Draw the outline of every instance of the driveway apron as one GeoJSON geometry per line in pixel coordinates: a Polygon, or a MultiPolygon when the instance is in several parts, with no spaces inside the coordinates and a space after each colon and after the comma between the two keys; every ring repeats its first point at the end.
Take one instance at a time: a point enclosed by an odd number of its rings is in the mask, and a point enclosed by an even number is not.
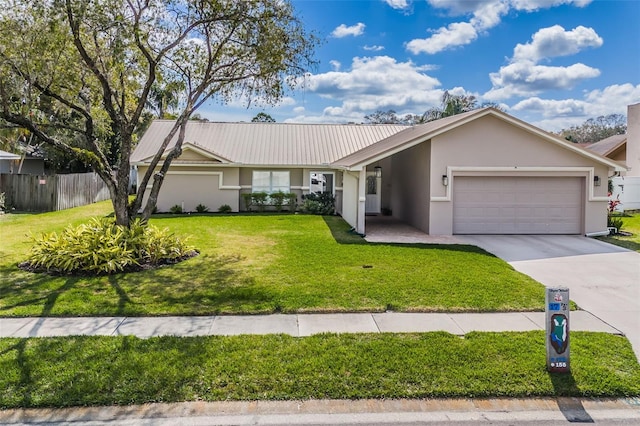
{"type": "Polygon", "coordinates": [[[631,251],[597,240],[580,236],[550,236],[528,235],[521,236],[471,235],[462,237],[471,244],[476,245],[505,260],[517,270],[530,276],[546,286],[562,286],[570,288],[570,297],[580,308],[589,312],[624,333],[632,344],[636,357],[640,361],[640,253],[631,251]]]}

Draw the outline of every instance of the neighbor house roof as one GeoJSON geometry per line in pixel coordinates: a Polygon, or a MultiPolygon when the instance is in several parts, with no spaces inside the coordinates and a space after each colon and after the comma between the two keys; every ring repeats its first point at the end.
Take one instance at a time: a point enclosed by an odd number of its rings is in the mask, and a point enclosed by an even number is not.
{"type": "Polygon", "coordinates": [[[586,149],[601,155],[603,156],[607,156],[619,148],[626,143],[627,139],[627,134],[622,134],[620,135],[614,135],[592,144],[590,144],[584,147],[586,149]]]}
{"type": "Polygon", "coordinates": [[[5,160],[16,160],[21,158],[21,156],[15,154],[0,150],[0,159],[5,160]]]}
{"type": "MultiPolygon", "coordinates": [[[[409,127],[401,125],[352,125],[318,124],[254,123],[227,123],[190,121],[187,125],[183,147],[189,145],[210,154],[224,162],[252,165],[268,165],[291,166],[311,165],[315,166],[327,165],[403,130],[409,127]]],[[[155,120],[143,136],[135,149],[131,159],[132,163],[142,163],[148,160],[154,155],[175,122],[167,120],[155,120]]],[[[172,149],[178,136],[172,140],[167,149],[172,149]]]]}
{"type": "MultiPolygon", "coordinates": [[[[358,171],[367,165],[487,115],[491,115],[563,148],[618,170],[627,170],[624,166],[597,153],[586,150],[494,108],[483,108],[415,126],[391,125],[284,124],[280,123],[222,123],[190,121],[187,125],[183,146],[204,153],[209,153],[211,158],[226,163],[260,166],[330,166],[358,171]]],[[[174,124],[174,121],[155,120],[142,138],[131,157],[133,164],[143,164],[151,159],[174,124]]],[[[167,149],[172,149],[177,136],[172,140],[167,149]]]]}

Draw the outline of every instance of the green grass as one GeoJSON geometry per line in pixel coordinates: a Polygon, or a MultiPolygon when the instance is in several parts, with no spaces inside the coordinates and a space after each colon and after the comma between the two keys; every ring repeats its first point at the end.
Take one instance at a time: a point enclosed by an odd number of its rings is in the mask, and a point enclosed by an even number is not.
{"type": "Polygon", "coordinates": [[[349,226],[339,218],[302,215],[169,215],[152,218],[152,223],[161,228],[168,227],[177,234],[193,236],[188,242],[202,251],[199,256],[173,266],[148,271],[99,277],[54,277],[21,271],[16,265],[26,258],[30,245],[27,234],[61,229],[69,223],[80,223],[92,216],[107,215],[111,205],[106,202],[60,212],[32,215],[5,215],[0,221],[2,244],[0,251],[0,316],[167,315],[173,314],[192,315],[235,313],[381,311],[389,309],[400,311],[520,311],[543,310],[544,286],[513,269],[505,262],[476,247],[461,245],[413,245],[367,244],[361,238],[347,233],[349,226]]]}
{"type": "Polygon", "coordinates": [[[235,400],[282,400],[320,398],[358,399],[376,398],[574,396],[594,396],[607,397],[640,395],[640,369],[626,338],[600,333],[572,332],[572,373],[567,375],[549,374],[545,368],[544,332],[522,333],[469,333],[464,339],[442,332],[419,334],[364,334],[342,335],[329,334],[298,338],[283,335],[185,338],[169,337],[142,339],[131,337],[74,337],[35,339],[0,339],[0,408],[138,404],[152,402],[235,400]]]}
{"type": "Polygon", "coordinates": [[[599,239],[635,251],[640,252],[640,213],[631,214],[621,217],[623,224],[622,230],[634,234],[630,236],[615,235],[615,236],[602,237],[599,239]]]}

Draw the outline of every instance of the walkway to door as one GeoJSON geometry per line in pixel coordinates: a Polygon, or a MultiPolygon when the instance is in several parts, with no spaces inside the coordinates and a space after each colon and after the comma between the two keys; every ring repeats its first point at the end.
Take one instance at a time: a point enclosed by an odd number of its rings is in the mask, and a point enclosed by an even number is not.
{"type": "Polygon", "coordinates": [[[366,233],[365,240],[369,242],[384,243],[412,243],[435,244],[469,244],[463,240],[454,236],[435,236],[429,235],[418,229],[390,216],[376,215],[378,216],[366,216],[365,221],[365,229],[366,233]]]}

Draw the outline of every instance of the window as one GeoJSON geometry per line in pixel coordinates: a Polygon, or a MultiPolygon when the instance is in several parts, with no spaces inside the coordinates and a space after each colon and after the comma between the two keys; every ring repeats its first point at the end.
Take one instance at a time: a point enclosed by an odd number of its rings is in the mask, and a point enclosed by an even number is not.
{"type": "Polygon", "coordinates": [[[378,194],[377,193],[377,178],[374,176],[367,176],[366,184],[367,186],[367,194],[372,195],[378,194]]]}
{"type": "Polygon", "coordinates": [[[271,193],[280,191],[288,193],[290,190],[290,175],[289,171],[253,171],[252,184],[252,192],[264,192],[271,193]]]}
{"type": "Polygon", "coordinates": [[[311,193],[319,193],[317,194],[328,192],[334,194],[334,172],[311,172],[310,175],[310,189],[309,187],[311,193]]]}

